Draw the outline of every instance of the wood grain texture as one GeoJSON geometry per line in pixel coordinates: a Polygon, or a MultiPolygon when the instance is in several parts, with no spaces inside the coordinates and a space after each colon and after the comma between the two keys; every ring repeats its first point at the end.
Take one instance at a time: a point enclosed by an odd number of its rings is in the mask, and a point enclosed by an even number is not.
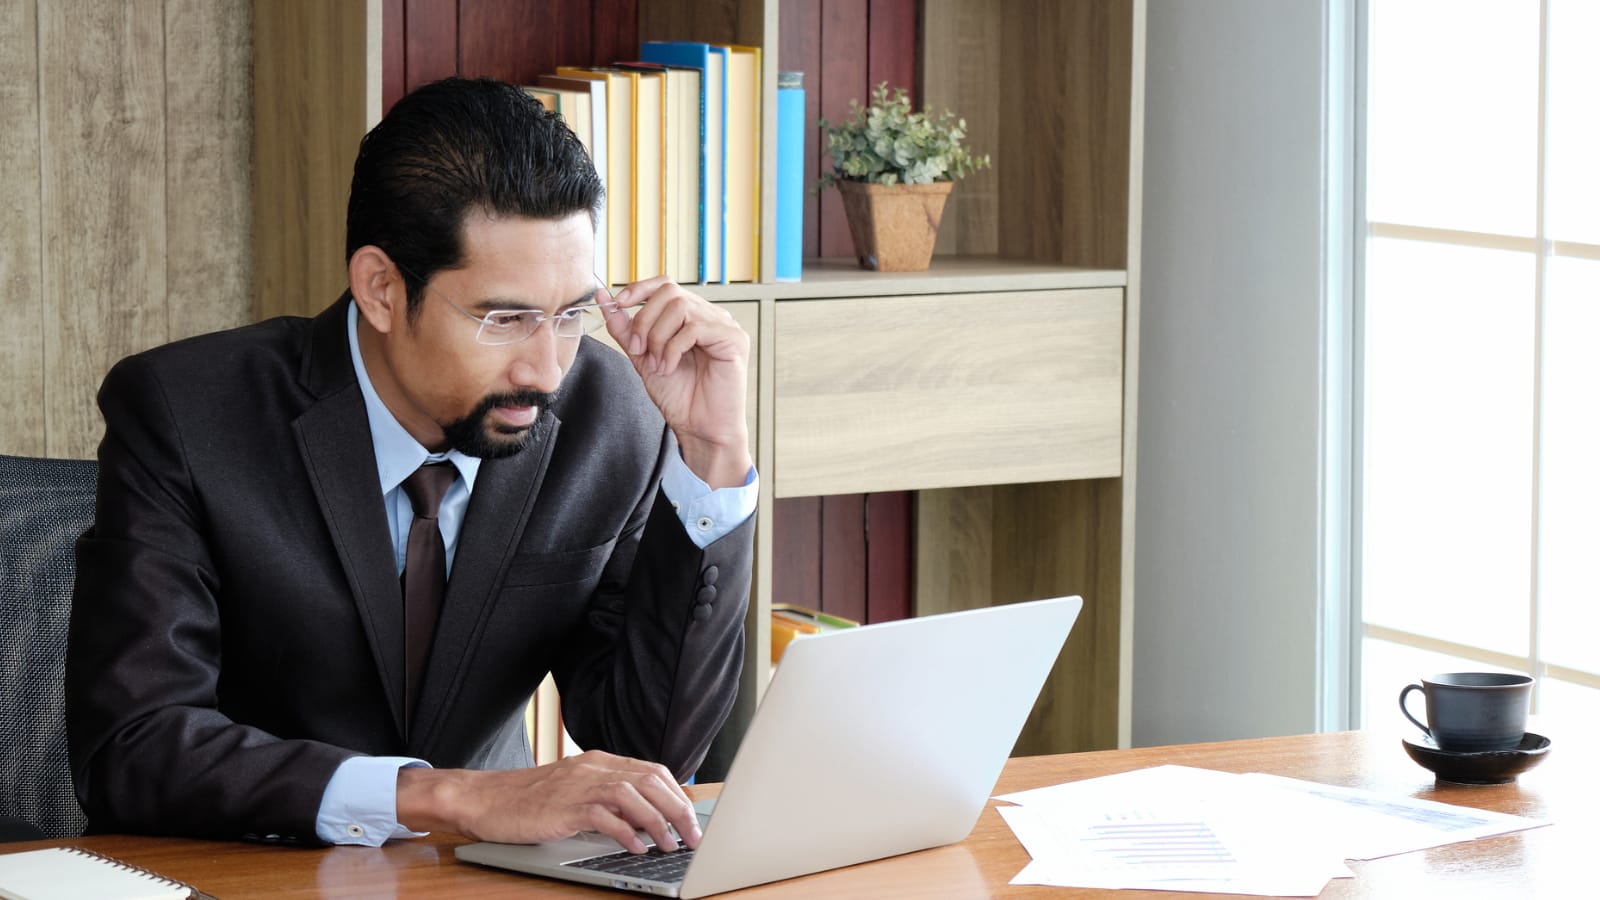
{"type": "Polygon", "coordinates": [[[1113,478],[995,487],[994,499],[992,591],[996,601],[1007,602],[1076,594],[1085,598],[1083,611],[1017,743],[1015,753],[1021,755],[1115,748],[1119,743],[1118,722],[1121,657],[1121,480],[1113,478]]]}
{"type": "Polygon", "coordinates": [[[1005,75],[1014,64],[1001,58],[1000,21],[1005,10],[1000,4],[965,2],[961,0],[926,0],[920,75],[926,105],[935,112],[949,110],[967,121],[966,145],[975,153],[990,155],[991,168],[975,172],[960,181],[950,195],[935,247],[935,254],[983,255],[1000,253],[998,224],[999,178],[996,167],[1002,164],[1000,122],[1003,114],[1016,112],[1004,109],[1003,96],[1012,88],[1005,75]]]}
{"type": "Polygon", "coordinates": [[[631,25],[630,10],[607,10],[603,15],[592,14],[590,0],[564,0],[558,3],[508,3],[503,0],[459,0],[458,37],[459,55],[456,73],[466,77],[489,77],[515,84],[533,84],[539,75],[553,73],[558,66],[604,64],[633,57],[638,47],[596,60],[586,51],[594,40],[594,30],[608,30],[614,34],[620,26],[631,25]]]}
{"type": "Polygon", "coordinates": [[[458,74],[460,62],[458,23],[461,15],[461,0],[405,0],[405,27],[404,80],[406,93],[432,81],[458,74]]]}
{"type": "Polygon", "coordinates": [[[821,611],[857,622],[864,622],[867,618],[867,564],[865,518],[865,497],[861,494],[847,494],[821,497],[821,611]]]}
{"type": "Polygon", "coordinates": [[[821,0],[785,0],[779,6],[780,70],[802,72],[805,77],[805,149],[803,161],[805,192],[803,204],[802,258],[810,258],[819,256],[819,193],[812,189],[821,173],[820,158],[821,133],[815,125],[820,118],[821,34],[821,0]]]}
{"type": "Polygon", "coordinates": [[[46,454],[80,458],[92,455],[103,431],[93,399],[102,375],[122,356],[160,344],[167,338],[164,96],[162,0],[123,3],[69,2],[40,4],[39,23],[43,268],[46,454]]]}
{"type": "Polygon", "coordinates": [[[994,489],[986,485],[965,488],[921,491],[915,493],[913,507],[915,544],[914,561],[915,592],[912,610],[914,615],[930,615],[989,606],[995,602],[991,574],[994,564],[993,535],[994,507],[994,489]]]}
{"type": "Polygon", "coordinates": [[[0,0],[0,213],[7,225],[0,229],[0,388],[0,419],[6,426],[0,436],[0,452],[16,455],[44,455],[46,448],[45,411],[46,368],[42,335],[46,308],[43,287],[40,136],[37,0],[0,0]]]}
{"type": "Polygon", "coordinates": [[[1122,319],[1120,290],[1095,290],[783,302],[777,311],[775,493],[780,497],[1100,477],[1120,474],[1122,319]]]}
{"type": "Polygon", "coordinates": [[[637,26],[638,40],[677,40],[762,46],[764,42],[764,21],[766,6],[764,0],[646,0],[638,3],[637,26]]]}
{"type": "Polygon", "coordinates": [[[326,307],[349,285],[344,254],[346,209],[352,168],[361,137],[368,129],[368,89],[382,74],[368,70],[366,6],[358,2],[326,4],[312,0],[254,0],[254,102],[253,237],[255,253],[254,312],[256,319],[280,315],[312,315],[326,307]]]}
{"type": "Polygon", "coordinates": [[[384,115],[406,92],[405,73],[406,51],[406,0],[382,0],[382,50],[381,74],[382,84],[382,110],[384,115]]]}
{"type": "Polygon", "coordinates": [[[821,609],[822,600],[821,583],[822,544],[821,539],[821,497],[800,497],[774,501],[770,528],[773,533],[773,577],[772,602],[798,605],[813,609],[821,609]]]}
{"type": "Polygon", "coordinates": [[[875,623],[906,618],[911,615],[912,563],[912,494],[908,492],[881,492],[866,495],[867,609],[866,622],[875,623]]]}
{"type": "Polygon", "coordinates": [[[1004,255],[1075,265],[1120,268],[1126,266],[1128,239],[1132,0],[1024,0],[1008,6],[1001,23],[1001,59],[1010,63],[1001,102],[999,154],[995,164],[999,178],[1000,250],[1004,255]]]}
{"type": "Polygon", "coordinates": [[[917,74],[918,0],[868,0],[868,30],[867,81],[869,86],[885,81],[892,87],[903,87],[908,91],[914,109],[921,106],[917,74]]]}
{"type": "Polygon", "coordinates": [[[166,213],[168,340],[235,327],[250,322],[252,262],[250,195],[251,100],[249,72],[251,49],[251,12],[249,0],[166,0],[166,213]]]}
{"type": "MultiPolygon", "coordinates": [[[[819,96],[819,116],[836,124],[848,118],[852,99],[865,105],[870,99],[870,88],[867,83],[868,35],[867,5],[863,0],[821,0],[821,67],[816,86],[819,96]]],[[[836,190],[822,191],[819,200],[819,234],[818,253],[822,256],[855,256],[841,198],[836,190]]],[[[821,172],[832,170],[832,159],[824,142],[819,148],[821,172]]]]}
{"type": "MultiPolygon", "coordinates": [[[[1463,786],[1440,782],[1406,758],[1395,740],[1373,733],[1349,732],[1009,759],[992,793],[1002,794],[1174,763],[1234,773],[1259,772],[1553,821],[1554,826],[1350,864],[1355,878],[1331,880],[1320,897],[1583,897],[1587,859],[1600,835],[1592,813],[1600,794],[1586,767],[1600,747],[1586,734],[1513,783],[1493,786],[1463,786]]],[[[16,851],[66,845],[89,848],[191,884],[216,896],[360,897],[589,898],[604,896],[593,889],[457,862],[453,849],[469,839],[440,831],[420,840],[393,841],[381,848],[343,847],[304,849],[235,842],[115,835],[13,844],[16,851]]],[[[1177,892],[1112,891],[1009,884],[1030,858],[990,801],[967,837],[956,844],[746,889],[729,898],[858,898],[909,897],[937,900],[1114,898],[1118,900],[1170,900],[1218,896],[1177,892]]],[[[717,795],[721,785],[700,783],[687,789],[694,800],[717,795]]]]}

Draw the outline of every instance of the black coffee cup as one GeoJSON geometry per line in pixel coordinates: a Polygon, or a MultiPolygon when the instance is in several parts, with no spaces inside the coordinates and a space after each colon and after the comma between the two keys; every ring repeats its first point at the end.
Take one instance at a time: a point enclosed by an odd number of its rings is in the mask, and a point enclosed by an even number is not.
{"type": "Polygon", "coordinates": [[[1507,673],[1445,673],[1421,679],[1422,684],[1408,684],[1400,693],[1399,702],[1403,714],[1433,740],[1438,749],[1457,752],[1477,752],[1514,749],[1523,740],[1534,678],[1526,675],[1507,673]],[[1413,691],[1421,691],[1425,699],[1427,725],[1418,720],[1406,707],[1406,698],[1413,691]]]}

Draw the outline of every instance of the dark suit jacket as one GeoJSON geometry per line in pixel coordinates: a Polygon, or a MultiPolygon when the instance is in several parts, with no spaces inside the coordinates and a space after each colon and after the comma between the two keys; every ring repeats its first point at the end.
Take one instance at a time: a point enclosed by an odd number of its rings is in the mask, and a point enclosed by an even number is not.
{"type": "Polygon", "coordinates": [[[339,763],[355,754],[415,755],[441,767],[507,768],[530,764],[520,710],[547,670],[558,677],[566,726],[581,746],[662,762],[682,777],[697,766],[736,695],[751,566],[753,521],[702,551],[694,545],[658,487],[662,460],[677,447],[625,358],[587,338],[529,449],[509,459],[484,461],[470,499],[411,734],[403,734],[402,602],[363,402],[348,349],[345,300],[314,319],[285,318],[177,343],[123,360],[108,374],[98,398],[105,420],[95,525],[81,540],[67,664],[67,715],[73,777],[92,830],[315,839],[315,818],[326,783],[339,763]]]}

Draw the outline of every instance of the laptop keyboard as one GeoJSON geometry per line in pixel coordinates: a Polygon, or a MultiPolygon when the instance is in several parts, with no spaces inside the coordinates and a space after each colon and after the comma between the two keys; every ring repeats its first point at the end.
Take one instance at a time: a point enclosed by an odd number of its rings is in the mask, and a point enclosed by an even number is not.
{"type": "Polygon", "coordinates": [[[672,853],[665,853],[654,848],[643,854],[634,854],[626,851],[564,863],[562,865],[628,877],[669,882],[681,881],[694,854],[692,849],[681,847],[672,853]]]}

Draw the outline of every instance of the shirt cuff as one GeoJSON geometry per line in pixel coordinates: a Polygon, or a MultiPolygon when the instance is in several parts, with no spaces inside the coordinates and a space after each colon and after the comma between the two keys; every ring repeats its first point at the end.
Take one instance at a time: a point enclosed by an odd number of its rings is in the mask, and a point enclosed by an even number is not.
{"type": "Polygon", "coordinates": [[[424,761],[405,757],[373,757],[355,756],[341,763],[326,786],[316,821],[316,835],[326,843],[371,846],[380,846],[390,838],[417,838],[427,834],[412,831],[397,823],[396,786],[398,769],[406,767],[432,767],[424,761]]]}
{"type": "Polygon", "coordinates": [[[752,466],[743,485],[713,490],[691,470],[678,454],[671,454],[664,464],[661,488],[675,509],[691,540],[702,549],[734,530],[756,511],[759,489],[756,469],[752,466]]]}

